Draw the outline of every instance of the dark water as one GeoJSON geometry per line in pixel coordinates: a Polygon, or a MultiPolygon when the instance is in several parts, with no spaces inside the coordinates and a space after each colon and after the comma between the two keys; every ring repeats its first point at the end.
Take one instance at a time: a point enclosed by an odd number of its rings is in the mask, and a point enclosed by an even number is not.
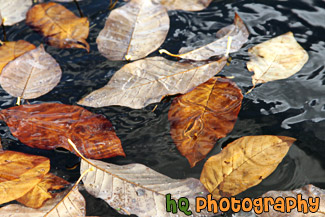
{"type": "MultiPolygon", "coordinates": [[[[240,51],[231,55],[233,59],[230,66],[224,68],[220,74],[227,76],[233,75],[238,86],[245,92],[251,87],[251,74],[246,68],[245,64],[248,60],[247,49],[266,40],[289,31],[293,32],[296,39],[308,53],[310,59],[301,71],[288,79],[270,82],[259,86],[250,94],[244,97],[242,108],[234,130],[226,137],[218,141],[208,157],[216,154],[231,141],[246,135],[283,135],[297,138],[297,141],[274,173],[257,186],[245,191],[241,196],[258,196],[269,190],[288,190],[298,188],[309,183],[325,189],[325,38],[325,0],[285,0],[271,1],[267,0],[223,1],[214,1],[206,10],[198,12],[170,11],[171,27],[167,39],[162,47],[176,54],[182,46],[191,45],[199,41],[203,44],[214,39],[215,33],[221,28],[232,23],[235,11],[239,14],[248,27],[251,34],[248,42],[240,51]]],[[[116,106],[97,109],[89,108],[90,111],[104,115],[112,122],[121,141],[127,157],[123,158],[119,157],[105,160],[116,164],[141,163],[173,178],[199,177],[205,160],[191,169],[186,159],[179,154],[170,136],[167,115],[172,97],[158,104],[150,105],[143,109],[137,110],[116,106]],[[159,105],[153,113],[154,105],[159,105]]],[[[85,95],[105,85],[116,71],[126,63],[107,61],[97,50],[96,38],[102,28],[109,13],[109,0],[86,0],[79,3],[81,8],[89,19],[91,28],[88,40],[92,49],[89,54],[83,50],[73,49],[58,49],[46,45],[46,49],[59,63],[63,72],[63,76],[58,86],[51,92],[35,100],[30,103],[59,102],[67,104],[74,104],[85,95]]],[[[22,144],[13,137],[4,123],[0,124],[0,133],[5,149],[14,150],[46,156],[51,159],[52,172],[72,182],[76,181],[79,176],[79,167],[73,171],[67,169],[80,161],[72,154],[56,151],[47,151],[30,148],[22,144]]],[[[23,23],[6,28],[10,41],[24,39],[36,45],[42,44],[43,38],[23,23]]],[[[119,216],[104,203],[87,195],[87,215],[119,216]]],[[[0,89],[0,103],[2,109],[13,106],[16,99],[8,95],[4,90],[0,89]]],[[[78,14],[74,3],[64,3],[66,7],[78,14]]],[[[121,0],[116,7],[125,4],[121,0]]],[[[160,55],[156,52],[150,56],[160,55]]]]}

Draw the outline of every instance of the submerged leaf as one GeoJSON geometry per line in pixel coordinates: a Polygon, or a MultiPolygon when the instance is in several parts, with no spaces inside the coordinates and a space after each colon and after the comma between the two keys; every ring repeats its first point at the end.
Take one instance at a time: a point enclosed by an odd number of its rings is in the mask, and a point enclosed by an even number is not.
{"type": "Polygon", "coordinates": [[[116,135],[111,123],[104,116],[91,113],[82,107],[55,103],[43,103],[45,104],[23,105],[5,109],[0,111],[0,116],[8,125],[12,134],[16,137],[23,143],[31,147],[51,150],[60,147],[73,151],[66,140],[69,138],[76,143],[79,151],[87,157],[92,158],[99,159],[117,156],[125,156],[120,140],[116,135]]]}
{"type": "Polygon", "coordinates": [[[169,10],[176,10],[195,11],[199,11],[204,9],[207,7],[208,7],[212,0],[185,0],[187,1],[181,0],[152,0],[163,5],[164,6],[169,10]]]}
{"type": "Polygon", "coordinates": [[[6,26],[10,26],[22,21],[26,18],[26,13],[28,10],[32,5],[32,1],[30,0],[0,0],[0,13],[2,17],[4,20],[4,25],[6,26]]]}
{"type": "Polygon", "coordinates": [[[5,42],[0,48],[0,74],[5,65],[6,65],[11,61],[22,55],[27,52],[32,50],[36,48],[34,45],[28,42],[23,40],[18,40],[20,41],[10,42],[5,42]]]}
{"type": "Polygon", "coordinates": [[[159,48],[166,38],[169,28],[169,17],[165,8],[159,4],[155,4],[150,0],[133,0],[123,6],[112,11],[106,21],[104,29],[100,33],[97,39],[98,49],[108,60],[134,60],[142,58],[159,48]]]}
{"type": "Polygon", "coordinates": [[[187,158],[192,168],[197,162],[205,158],[214,146],[217,140],[225,136],[232,130],[237,119],[238,114],[240,110],[243,96],[240,89],[236,85],[235,83],[227,79],[217,78],[211,78],[206,83],[201,84],[190,92],[179,97],[175,98],[169,110],[168,116],[171,126],[171,136],[181,154],[187,158]]]}
{"type": "Polygon", "coordinates": [[[0,76],[0,83],[3,89],[11,95],[16,97],[20,97],[26,99],[31,99],[36,98],[45,94],[52,90],[59,82],[61,78],[62,73],[61,69],[59,65],[53,57],[45,51],[43,45],[40,45],[38,48],[25,53],[14,60],[10,62],[4,67],[0,76]]]}
{"type": "Polygon", "coordinates": [[[294,37],[292,31],[287,33],[279,36],[262,43],[251,48],[248,51],[251,57],[251,61],[247,62],[247,67],[249,71],[254,72],[254,76],[252,77],[254,86],[259,83],[265,83],[271,81],[288,78],[300,70],[308,60],[308,54],[297,42],[294,37]]]}
{"type": "Polygon", "coordinates": [[[125,106],[137,109],[142,108],[152,103],[158,102],[167,95],[172,95],[187,92],[196,86],[206,81],[220,71],[226,63],[226,58],[207,63],[183,63],[171,61],[160,57],[153,57],[127,64],[114,74],[106,86],[93,92],[78,102],[81,105],[95,107],[100,107],[114,105],[118,105],[125,106]]]}
{"type": "Polygon", "coordinates": [[[42,179],[45,174],[50,170],[50,162],[47,158],[40,156],[31,155],[18,152],[10,151],[4,151],[0,153],[0,204],[8,202],[19,198],[23,196],[28,192],[34,188],[42,179]]]}
{"type": "Polygon", "coordinates": [[[232,196],[236,195],[249,188],[258,184],[273,172],[287,153],[292,144],[296,139],[290,137],[265,135],[261,136],[246,136],[236,140],[228,145],[218,154],[209,158],[205,164],[202,171],[200,180],[209,191],[216,198],[232,196]]]}
{"type": "Polygon", "coordinates": [[[235,17],[234,24],[225,27],[221,29],[217,32],[217,40],[203,46],[197,47],[185,47],[181,48],[178,55],[174,55],[169,53],[164,50],[159,51],[162,53],[167,53],[167,54],[185,59],[200,60],[204,60],[208,59],[213,56],[218,56],[227,54],[227,47],[228,37],[232,36],[232,40],[229,51],[230,53],[238,51],[243,45],[243,44],[247,42],[249,34],[248,30],[243,21],[236,12],[235,17]]]}
{"type": "Polygon", "coordinates": [[[48,43],[53,46],[61,48],[81,48],[86,49],[89,53],[89,44],[85,41],[89,33],[89,20],[85,17],[81,18],[77,17],[74,13],[70,11],[63,6],[59,4],[52,2],[37,4],[30,9],[27,14],[26,22],[31,28],[45,36],[48,43]]]}

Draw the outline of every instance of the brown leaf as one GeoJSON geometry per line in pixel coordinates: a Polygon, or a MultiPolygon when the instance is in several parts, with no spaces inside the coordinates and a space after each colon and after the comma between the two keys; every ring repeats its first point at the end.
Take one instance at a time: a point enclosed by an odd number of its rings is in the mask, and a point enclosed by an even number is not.
{"type": "Polygon", "coordinates": [[[171,61],[160,57],[152,57],[127,64],[114,74],[113,76],[106,86],[91,93],[78,102],[78,104],[94,107],[99,107],[115,105],[125,106],[137,109],[142,108],[152,103],[158,102],[167,95],[172,95],[187,92],[196,86],[206,81],[220,71],[226,63],[226,58],[223,58],[217,61],[206,63],[184,63],[171,61]]]}
{"type": "Polygon", "coordinates": [[[10,26],[22,21],[26,18],[26,13],[28,10],[32,5],[32,1],[30,0],[0,0],[0,13],[2,17],[4,20],[4,25],[6,26],[10,26]]]}
{"type": "Polygon", "coordinates": [[[303,187],[302,188],[291,191],[270,191],[262,195],[263,199],[265,197],[277,198],[278,197],[286,198],[290,197],[293,198],[297,198],[297,195],[301,194],[303,199],[307,201],[308,201],[308,198],[312,197],[314,198],[318,197],[320,198],[320,202],[318,211],[314,213],[309,212],[308,214],[305,214],[301,212],[297,212],[297,208],[293,209],[290,213],[291,214],[286,213],[282,213],[274,210],[273,206],[269,206],[269,212],[264,212],[258,216],[263,217],[324,217],[325,215],[325,191],[312,185],[307,185],[303,187]]]}
{"type": "Polygon", "coordinates": [[[98,49],[108,60],[136,60],[145,57],[152,52],[159,48],[166,38],[169,28],[169,17],[165,8],[159,4],[154,3],[150,0],[133,0],[123,6],[112,11],[106,21],[104,29],[100,33],[97,39],[98,49]]]}
{"type": "MultiPolygon", "coordinates": [[[[167,10],[176,10],[195,11],[199,11],[204,9],[209,6],[209,4],[213,1],[211,0],[185,0],[187,1],[181,0],[152,0],[156,3],[159,3],[166,7],[167,10]]],[[[124,0],[126,1],[128,0],[124,0]]]]}
{"type": "Polygon", "coordinates": [[[50,173],[48,173],[43,177],[42,181],[37,184],[33,189],[23,196],[17,199],[16,200],[26,206],[33,208],[40,208],[46,200],[53,198],[56,195],[52,193],[49,191],[58,190],[65,187],[70,183],[65,180],[50,173]]]}
{"type": "Polygon", "coordinates": [[[251,57],[251,61],[247,62],[247,67],[249,71],[254,72],[254,76],[252,77],[254,86],[259,83],[265,83],[271,81],[288,78],[300,70],[308,60],[308,54],[297,42],[294,37],[292,31],[287,33],[279,36],[262,43],[251,48],[248,51],[251,57]]]}
{"type": "Polygon", "coordinates": [[[0,204],[8,202],[17,199],[21,197],[34,188],[41,180],[45,174],[49,171],[50,167],[50,160],[44,157],[26,154],[18,152],[10,151],[5,151],[0,153],[0,204]]]}
{"type": "Polygon", "coordinates": [[[91,113],[83,108],[78,106],[67,105],[55,103],[43,103],[45,104],[23,105],[14,107],[7,109],[1,110],[0,114],[2,118],[8,125],[12,134],[16,137],[23,143],[31,147],[45,149],[49,150],[61,147],[71,151],[73,150],[67,141],[69,138],[76,143],[79,150],[82,154],[90,158],[98,159],[119,156],[125,156],[120,140],[115,133],[111,123],[104,116],[91,113]]]}
{"type": "Polygon", "coordinates": [[[160,50],[161,53],[165,53],[172,56],[179,57],[184,59],[201,60],[206,60],[213,56],[218,56],[227,54],[227,49],[228,37],[231,36],[232,38],[229,51],[230,53],[238,51],[243,45],[243,44],[247,42],[249,34],[248,30],[243,21],[236,12],[235,17],[234,24],[225,27],[219,30],[216,34],[218,39],[208,44],[202,46],[194,47],[185,47],[181,48],[178,55],[171,54],[164,50],[160,50]]]}
{"type": "Polygon", "coordinates": [[[59,4],[52,2],[37,4],[30,9],[27,14],[26,22],[31,28],[45,36],[48,43],[53,46],[61,48],[81,48],[86,49],[89,53],[89,44],[85,41],[89,33],[89,22],[86,17],[80,18],[70,11],[63,6],[59,4]]]}
{"type": "Polygon", "coordinates": [[[61,69],[59,65],[53,57],[45,51],[43,45],[40,45],[38,48],[27,52],[14,60],[10,62],[4,67],[0,76],[0,83],[3,89],[11,95],[16,97],[20,97],[26,99],[31,99],[36,98],[47,93],[53,89],[59,82],[61,78],[62,73],[61,69]]]}
{"type": "Polygon", "coordinates": [[[287,153],[291,145],[296,139],[290,137],[265,135],[261,136],[246,136],[236,140],[228,145],[218,154],[209,158],[205,164],[202,171],[200,180],[209,191],[216,198],[232,196],[236,195],[249,188],[258,184],[273,172],[287,153]]]}
{"type": "Polygon", "coordinates": [[[18,40],[20,41],[10,42],[5,42],[0,48],[0,74],[5,65],[6,65],[11,61],[22,55],[27,52],[32,50],[36,48],[33,44],[30,44],[29,42],[22,40],[18,40]]]}
{"type": "Polygon", "coordinates": [[[243,96],[240,89],[236,85],[235,83],[227,79],[217,78],[212,78],[197,87],[190,92],[179,97],[175,98],[169,110],[168,116],[171,126],[171,135],[180,153],[187,158],[191,166],[194,167],[196,163],[205,158],[214,146],[218,139],[226,136],[233,128],[237,119],[238,114],[240,110],[243,96]]]}

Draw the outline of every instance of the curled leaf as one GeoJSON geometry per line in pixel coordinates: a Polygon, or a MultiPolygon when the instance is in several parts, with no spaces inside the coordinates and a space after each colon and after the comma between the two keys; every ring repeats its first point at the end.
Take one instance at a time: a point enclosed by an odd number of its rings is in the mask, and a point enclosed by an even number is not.
{"type": "Polygon", "coordinates": [[[233,128],[237,119],[238,114],[240,110],[243,96],[240,89],[236,85],[235,83],[227,79],[217,78],[211,78],[206,83],[201,84],[190,92],[179,97],[175,98],[169,110],[168,116],[171,126],[171,136],[181,154],[187,158],[192,168],[197,162],[205,158],[205,157],[212,149],[218,139],[226,136],[233,128]]]}
{"type": "Polygon", "coordinates": [[[52,90],[59,82],[61,78],[62,73],[61,69],[59,65],[53,57],[45,51],[43,45],[40,45],[38,48],[25,53],[14,60],[10,62],[4,67],[0,76],[0,83],[3,89],[11,95],[17,97],[27,99],[31,99],[36,98],[45,94],[52,90]]]}
{"type": "Polygon", "coordinates": [[[115,73],[107,85],[100,89],[93,92],[78,102],[81,105],[95,107],[100,107],[114,105],[118,105],[125,106],[137,109],[142,108],[152,103],[158,102],[167,95],[170,95],[187,92],[196,86],[206,81],[220,71],[226,63],[226,58],[211,62],[189,63],[174,62],[160,57],[152,57],[127,64],[115,73]]]}
{"type": "Polygon", "coordinates": [[[200,180],[209,191],[216,198],[232,196],[236,195],[249,188],[258,184],[273,172],[284,157],[292,144],[296,139],[290,137],[280,136],[262,135],[264,136],[246,136],[236,140],[228,145],[218,154],[209,158],[205,164],[202,171],[200,180]]]}
{"type": "Polygon", "coordinates": [[[48,43],[53,46],[61,48],[81,48],[86,49],[89,53],[89,44],[85,41],[89,33],[89,22],[86,17],[80,18],[70,11],[63,6],[59,4],[51,2],[34,5],[27,13],[26,23],[34,30],[41,33],[44,37],[45,36],[48,43]]]}
{"type": "Polygon", "coordinates": [[[287,33],[279,36],[262,43],[251,48],[248,51],[251,57],[250,61],[246,63],[249,71],[254,72],[253,81],[253,86],[259,83],[265,83],[271,81],[288,78],[300,70],[308,60],[308,54],[297,42],[294,37],[292,31],[287,33]]]}
{"type": "Polygon", "coordinates": [[[0,13],[3,19],[4,19],[4,23],[2,23],[6,26],[10,26],[22,21],[26,18],[26,13],[28,10],[32,5],[32,1],[30,0],[0,0],[0,13]]]}
{"type": "Polygon", "coordinates": [[[31,147],[51,150],[60,147],[73,151],[67,142],[67,139],[70,138],[76,143],[79,151],[84,155],[90,158],[100,159],[117,156],[125,156],[120,140],[116,135],[111,123],[104,116],[91,113],[82,107],[55,103],[43,103],[45,104],[23,105],[5,109],[0,111],[1,118],[7,123],[12,134],[16,137],[23,143],[31,147]]]}
{"type": "Polygon", "coordinates": [[[133,0],[123,6],[112,11],[106,21],[104,29],[100,33],[97,39],[98,49],[108,60],[136,60],[144,57],[160,47],[160,46],[164,41],[167,35],[169,28],[169,17],[165,8],[159,4],[154,3],[150,0],[133,0]]]}

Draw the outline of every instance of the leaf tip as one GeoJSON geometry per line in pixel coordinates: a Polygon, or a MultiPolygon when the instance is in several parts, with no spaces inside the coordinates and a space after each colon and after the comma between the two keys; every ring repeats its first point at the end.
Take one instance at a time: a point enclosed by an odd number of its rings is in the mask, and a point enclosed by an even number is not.
{"type": "Polygon", "coordinates": [[[125,60],[129,61],[133,58],[132,57],[131,55],[125,55],[125,60]]]}

